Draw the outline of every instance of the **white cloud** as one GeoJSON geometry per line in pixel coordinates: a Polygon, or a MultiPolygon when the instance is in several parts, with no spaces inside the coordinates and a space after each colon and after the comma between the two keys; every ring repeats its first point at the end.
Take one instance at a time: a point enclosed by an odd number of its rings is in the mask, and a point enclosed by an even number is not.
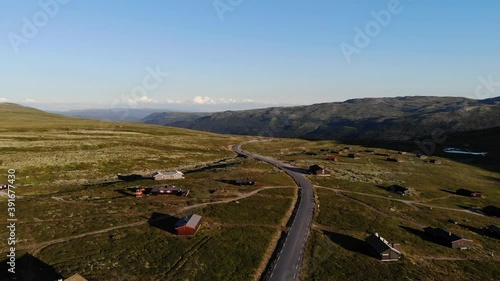
{"type": "Polygon", "coordinates": [[[37,103],[37,101],[33,99],[29,98],[27,98],[26,97],[25,102],[30,103],[37,103]]]}
{"type": "Polygon", "coordinates": [[[207,96],[203,97],[204,96],[197,96],[193,98],[191,102],[195,104],[206,104],[204,105],[210,104],[214,105],[215,104],[232,104],[249,103],[253,103],[256,101],[249,99],[245,99],[239,100],[232,98],[222,98],[215,100],[207,96]]]}
{"type": "Polygon", "coordinates": [[[168,104],[176,104],[181,103],[181,101],[168,98],[169,99],[165,99],[164,102],[168,104]]]}
{"type": "Polygon", "coordinates": [[[192,102],[196,104],[216,104],[216,102],[212,99],[211,98],[206,96],[205,97],[199,96],[197,96],[193,98],[192,102]]]}
{"type": "Polygon", "coordinates": [[[6,98],[0,97],[0,102],[6,102],[9,100],[6,98]]]}
{"type": "Polygon", "coordinates": [[[158,101],[154,99],[144,95],[145,96],[139,97],[134,97],[127,99],[127,103],[130,105],[146,104],[157,103],[158,103],[158,101]]]}
{"type": "Polygon", "coordinates": [[[236,103],[237,101],[237,100],[230,98],[228,99],[222,98],[218,101],[221,103],[227,104],[230,103],[236,103]]]}

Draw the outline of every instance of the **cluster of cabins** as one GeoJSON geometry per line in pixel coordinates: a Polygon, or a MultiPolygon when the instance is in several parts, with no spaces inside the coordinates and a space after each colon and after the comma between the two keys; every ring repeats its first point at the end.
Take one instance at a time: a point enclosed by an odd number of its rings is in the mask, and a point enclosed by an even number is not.
{"type": "MultiPolygon", "coordinates": [[[[431,227],[424,227],[424,232],[431,237],[438,243],[444,246],[454,249],[465,250],[471,248],[473,240],[464,237],[458,234],[452,232],[444,228],[439,227],[435,228],[431,227]]],[[[374,233],[365,239],[371,250],[381,261],[398,261],[402,256],[402,250],[400,244],[391,244],[377,233],[374,233]]],[[[483,228],[484,234],[494,238],[500,239],[500,227],[496,225],[491,225],[483,228]]]]}
{"type": "MultiPolygon", "coordinates": [[[[180,218],[174,226],[176,234],[180,236],[191,236],[196,234],[201,224],[201,216],[196,214],[191,214],[184,217],[180,218]]],[[[137,197],[141,197],[144,195],[171,195],[186,196],[189,194],[189,190],[182,190],[181,188],[174,186],[155,186],[157,187],[147,188],[143,187],[136,190],[135,195],[137,197]]],[[[184,179],[184,174],[181,172],[176,170],[169,172],[154,172],[151,177],[153,179],[157,181],[184,179]]],[[[256,181],[250,178],[241,178],[234,181],[235,184],[240,185],[255,185],[256,181]]],[[[138,175],[123,176],[119,175],[119,179],[130,181],[133,180],[144,179],[145,177],[138,175]]]]}
{"type": "MultiPolygon", "coordinates": [[[[354,159],[361,159],[362,157],[361,153],[366,153],[378,156],[385,156],[387,161],[392,162],[399,163],[406,162],[406,160],[400,157],[392,156],[388,153],[382,152],[378,152],[374,150],[367,149],[361,152],[353,152],[351,147],[348,146],[341,149],[331,149],[333,150],[325,149],[320,149],[320,152],[326,153],[330,153],[338,155],[345,155],[349,158],[354,159]]],[[[323,159],[335,162],[339,161],[339,157],[332,155],[328,155],[323,159]]],[[[433,164],[442,164],[442,161],[438,159],[432,159],[425,161],[433,164]]],[[[414,155],[420,159],[426,159],[429,157],[423,153],[414,155]]],[[[397,154],[402,155],[408,155],[409,153],[402,151],[398,151],[397,154]]],[[[305,152],[305,154],[315,156],[319,154],[312,152],[305,152]]]]}
{"type": "MultiPolygon", "coordinates": [[[[402,250],[400,244],[390,243],[382,237],[377,233],[374,233],[366,238],[365,241],[368,245],[377,258],[378,258],[382,261],[396,261],[402,258],[402,250]]],[[[438,242],[444,245],[453,249],[458,249],[462,250],[466,249],[470,249],[471,245],[473,241],[464,237],[451,232],[443,228],[437,228],[427,227],[423,230],[438,242]]],[[[497,226],[495,231],[499,232],[497,226]]]]}

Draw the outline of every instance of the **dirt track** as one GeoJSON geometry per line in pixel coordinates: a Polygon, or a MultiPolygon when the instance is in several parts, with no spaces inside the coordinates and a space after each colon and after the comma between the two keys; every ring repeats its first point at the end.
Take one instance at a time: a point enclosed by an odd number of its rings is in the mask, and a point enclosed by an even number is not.
{"type": "MultiPolygon", "coordinates": [[[[124,228],[142,225],[152,222],[150,221],[141,221],[139,222],[131,223],[104,229],[85,233],[73,236],[62,238],[57,239],[36,244],[30,251],[31,255],[36,256],[40,251],[49,246],[56,244],[67,242],[72,240],[104,233],[114,230],[124,228]]],[[[224,199],[219,201],[203,203],[193,205],[181,208],[178,212],[174,213],[174,215],[184,212],[190,209],[216,204],[221,204],[228,203],[250,197],[256,194],[261,191],[270,189],[287,188],[291,188],[291,186],[268,186],[255,190],[251,192],[242,194],[236,197],[224,199]]],[[[168,216],[163,216],[165,217],[160,217],[154,220],[154,222],[160,221],[164,219],[168,218],[168,216]]]]}

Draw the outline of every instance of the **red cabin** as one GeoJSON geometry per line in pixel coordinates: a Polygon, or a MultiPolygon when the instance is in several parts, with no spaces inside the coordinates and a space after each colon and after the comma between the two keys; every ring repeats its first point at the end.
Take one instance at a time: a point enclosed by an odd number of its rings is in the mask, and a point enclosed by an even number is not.
{"type": "Polygon", "coordinates": [[[175,228],[178,235],[184,236],[188,236],[195,235],[195,234],[198,229],[200,225],[201,220],[201,216],[196,214],[192,214],[182,218],[176,223],[175,228]]]}

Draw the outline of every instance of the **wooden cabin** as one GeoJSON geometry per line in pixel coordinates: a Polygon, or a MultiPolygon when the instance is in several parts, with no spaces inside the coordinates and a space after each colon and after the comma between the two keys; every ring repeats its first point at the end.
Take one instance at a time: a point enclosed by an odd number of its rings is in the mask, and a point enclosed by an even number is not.
{"type": "Polygon", "coordinates": [[[195,235],[195,234],[199,228],[201,223],[201,216],[196,214],[192,214],[179,219],[175,226],[175,229],[178,235],[183,236],[190,236],[195,235]]]}
{"type": "Polygon", "coordinates": [[[389,242],[383,238],[376,232],[365,239],[366,242],[369,246],[372,251],[376,256],[378,258],[382,261],[396,261],[400,259],[402,255],[401,248],[399,244],[389,244],[389,242]]]}
{"type": "Polygon", "coordinates": [[[453,233],[447,229],[439,228],[425,227],[424,231],[439,240],[445,245],[450,247],[454,249],[459,249],[461,250],[466,249],[470,249],[471,245],[473,241],[469,239],[467,239],[462,236],[453,233]]]}

